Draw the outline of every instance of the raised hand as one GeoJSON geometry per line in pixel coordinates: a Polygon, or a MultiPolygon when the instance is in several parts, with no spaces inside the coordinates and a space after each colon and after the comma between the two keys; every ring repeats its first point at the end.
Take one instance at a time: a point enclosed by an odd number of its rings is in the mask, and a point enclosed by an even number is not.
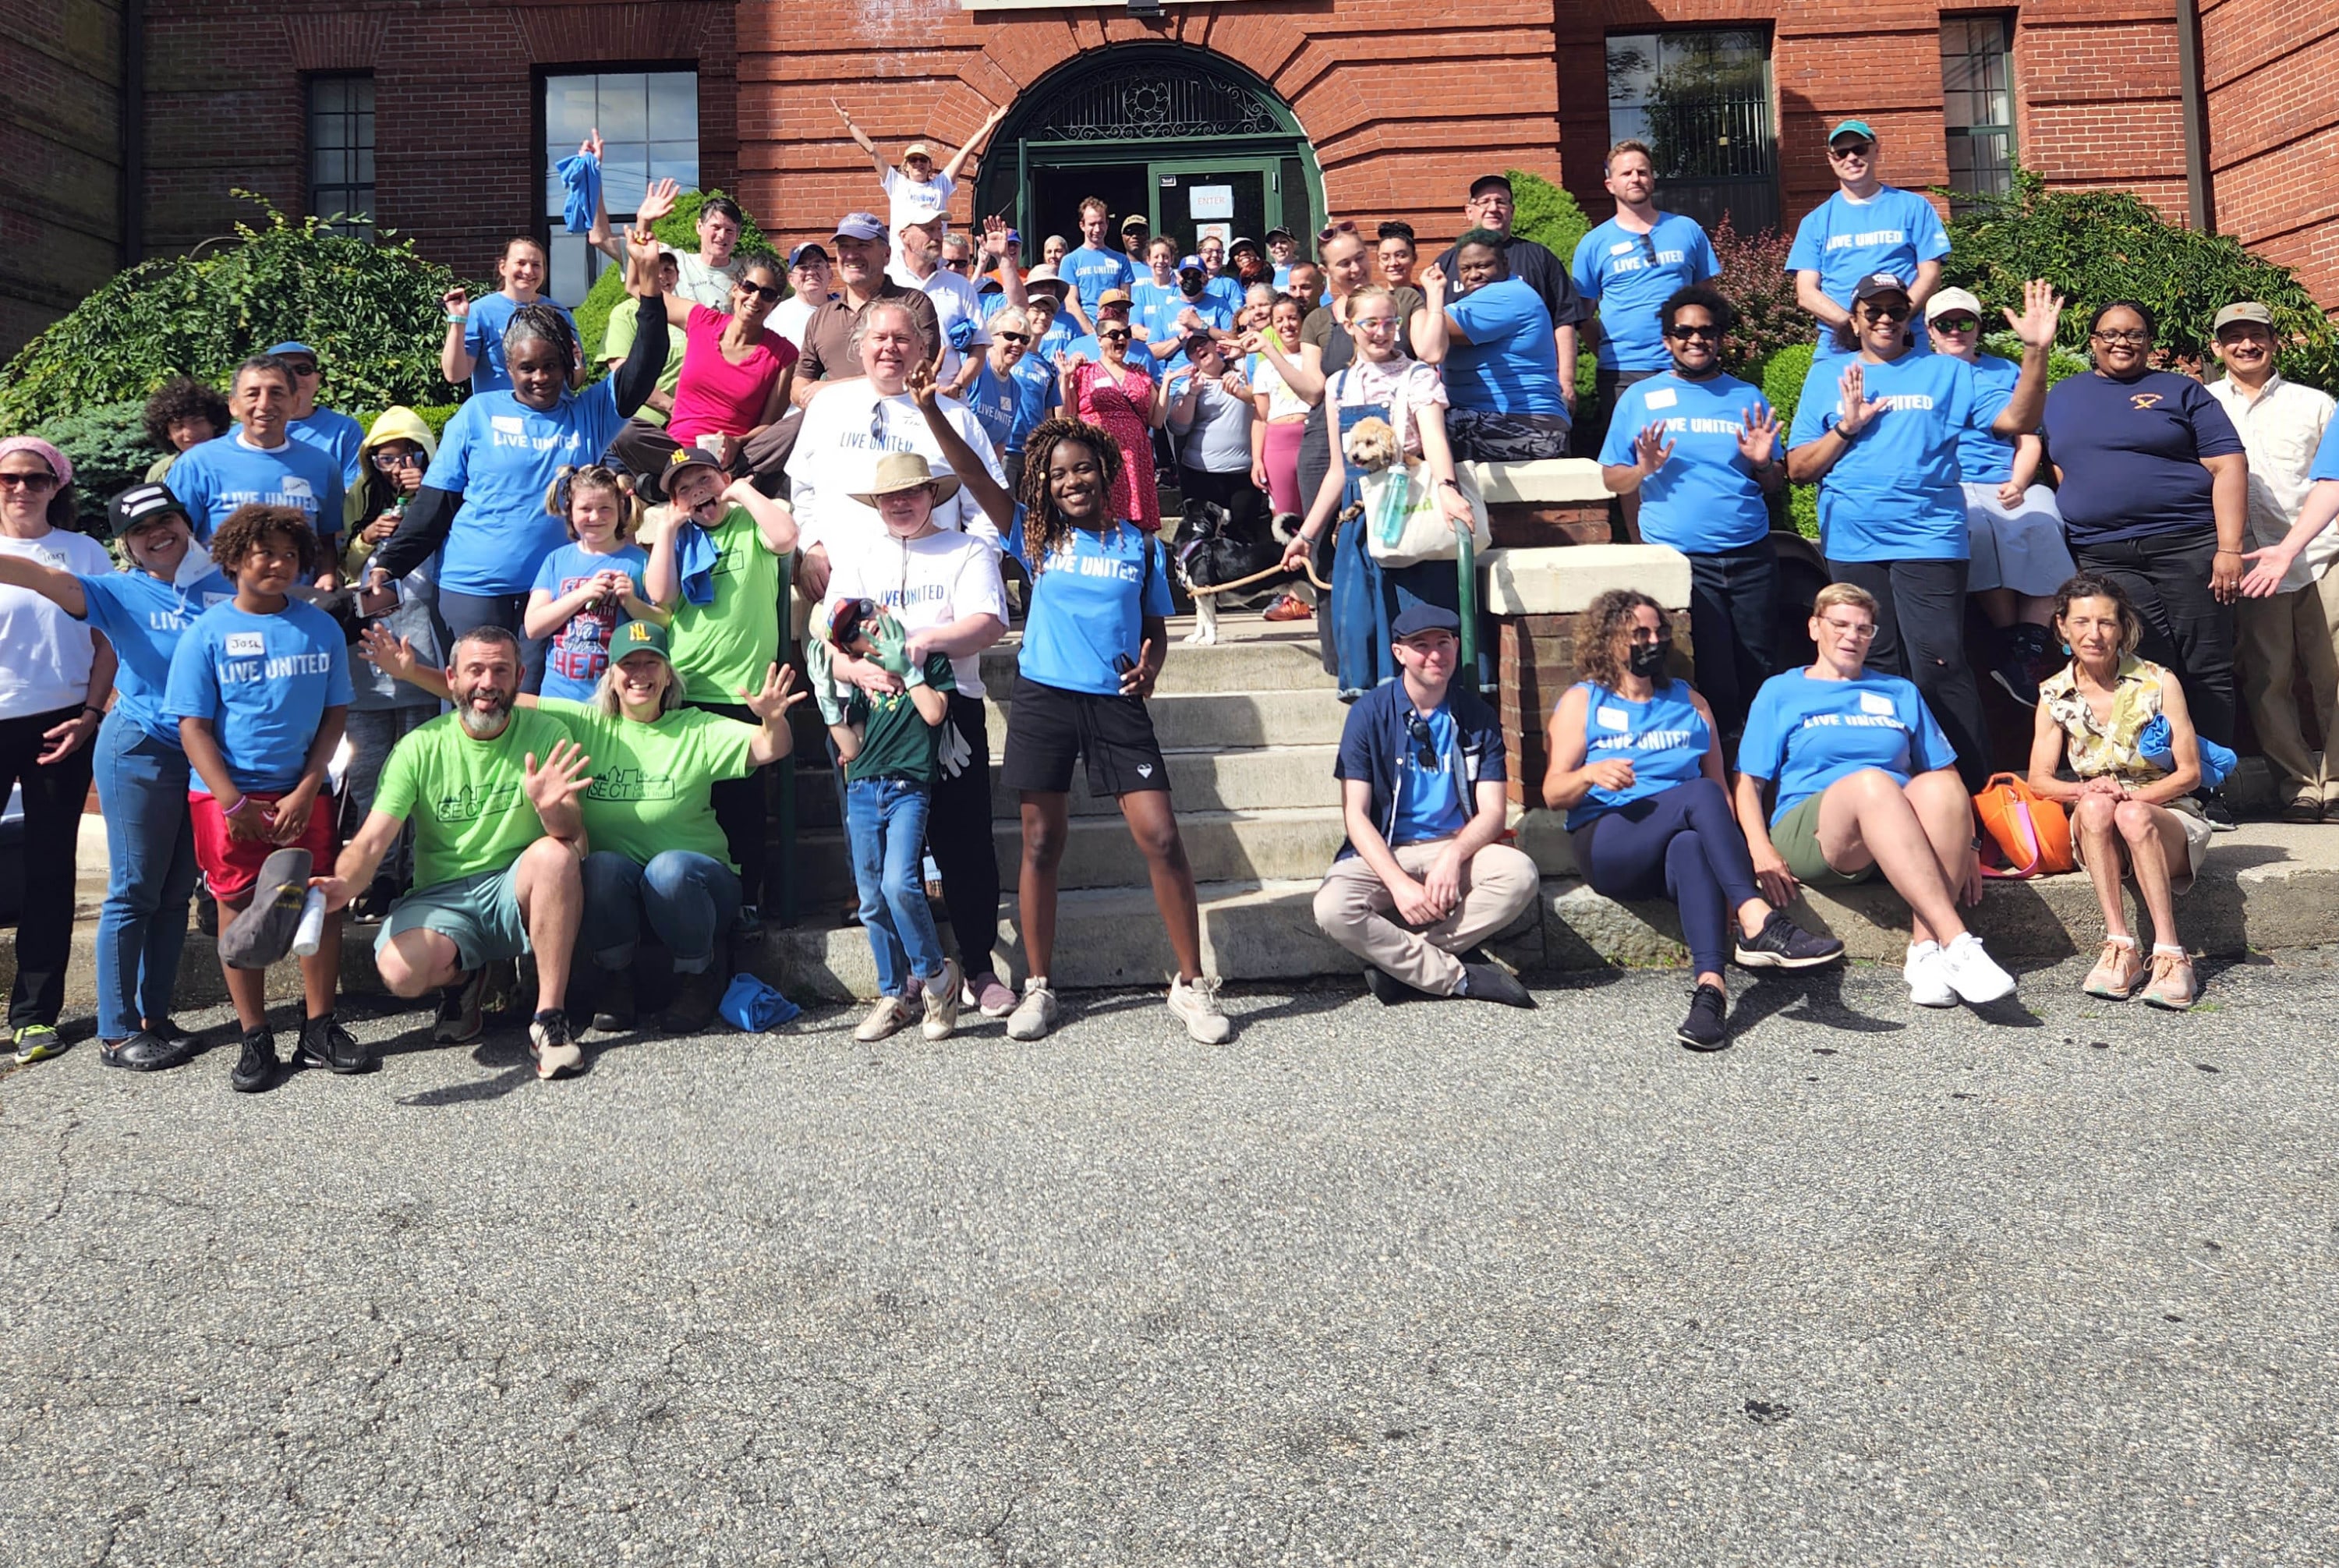
{"type": "Polygon", "coordinates": [[[937,414],[942,388],[931,364],[922,362],[910,370],[905,378],[905,383],[914,401],[923,413],[931,415],[937,414]]]}
{"type": "Polygon", "coordinates": [[[408,679],[419,666],[410,639],[394,635],[379,622],[366,625],[361,630],[359,644],[361,654],[380,672],[395,679],[408,679]]]}
{"type": "Polygon", "coordinates": [[[525,754],[523,788],[540,817],[548,811],[557,811],[573,804],[591,784],[590,759],[574,741],[565,739],[557,743],[539,766],[538,756],[531,752],[525,754]]]}
{"type": "Polygon", "coordinates": [[[597,126],[590,130],[587,136],[581,142],[578,150],[580,155],[590,155],[597,161],[604,157],[604,143],[597,126]]]}
{"type": "Polygon", "coordinates": [[[1766,404],[1757,404],[1754,408],[1742,412],[1741,430],[1738,439],[1739,450],[1750,463],[1759,467],[1772,461],[1777,449],[1780,429],[1774,411],[1766,404]]]}
{"type": "Polygon", "coordinates": [[[745,705],[760,719],[768,724],[775,724],[784,718],[788,710],[805,700],[810,693],[794,689],[795,676],[793,668],[774,662],[769,666],[761,688],[754,691],[743,690],[740,695],[745,705]]]}
{"type": "Polygon", "coordinates": [[[1009,251],[1009,226],[1002,215],[994,214],[986,218],[983,224],[982,248],[984,254],[1004,260],[1009,251]]]}
{"type": "Polygon", "coordinates": [[[2008,309],[2000,311],[2027,349],[2045,350],[2052,347],[2065,301],[2047,281],[2034,278],[2024,284],[2024,310],[2019,316],[2008,309]]]}
{"type": "Polygon", "coordinates": [[[1847,439],[1856,436],[1876,417],[1886,410],[1881,399],[1869,399],[1864,395],[1864,378],[1862,367],[1855,362],[1840,376],[1840,416],[1837,429],[1847,439]]]}
{"type": "Polygon", "coordinates": [[[469,300],[468,291],[462,285],[457,284],[447,289],[442,294],[442,306],[445,314],[451,317],[467,317],[469,300]]]}
{"type": "Polygon", "coordinates": [[[1635,435],[1633,446],[1636,465],[1644,477],[1653,474],[1663,468],[1673,453],[1675,443],[1666,439],[1668,427],[1664,421],[1657,420],[1651,423],[1635,435]]]}
{"type": "Polygon", "coordinates": [[[1435,261],[1419,272],[1418,282],[1426,297],[1433,303],[1442,299],[1448,286],[1448,277],[1435,261]]]}
{"type": "Polygon", "coordinates": [[[636,226],[641,228],[649,227],[673,212],[677,202],[680,188],[677,182],[671,178],[665,178],[650,182],[637,208],[636,226]]]}

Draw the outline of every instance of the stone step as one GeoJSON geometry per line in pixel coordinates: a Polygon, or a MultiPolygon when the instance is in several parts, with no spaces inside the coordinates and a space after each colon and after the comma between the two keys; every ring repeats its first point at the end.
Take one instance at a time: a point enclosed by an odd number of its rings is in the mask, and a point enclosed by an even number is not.
{"type": "MultiPolygon", "coordinates": [[[[1338,747],[1327,745],[1165,752],[1170,789],[1178,812],[1337,806],[1340,794],[1332,772],[1338,747]]],[[[797,773],[797,816],[800,831],[835,826],[842,821],[834,772],[805,768],[797,773]]],[[[1075,767],[1070,809],[1075,816],[1116,814],[1114,799],[1090,794],[1083,768],[1075,767]]],[[[992,807],[994,817],[1012,822],[1020,811],[1019,795],[1001,784],[1004,765],[994,743],[992,807]]]]}
{"type": "MultiPolygon", "coordinates": [[[[1157,685],[1157,696],[1207,693],[1336,690],[1337,682],[1322,669],[1314,622],[1296,623],[1296,632],[1237,638],[1229,635],[1215,645],[1189,644],[1182,640],[1192,626],[1182,620],[1170,624],[1170,642],[1157,685]]],[[[1009,695],[1016,678],[1020,634],[998,644],[982,655],[982,672],[986,688],[994,698],[1009,695]]]]}
{"type": "MultiPolygon", "coordinates": [[[[1159,745],[1167,751],[1331,744],[1339,741],[1347,710],[1329,690],[1156,693],[1148,705],[1159,745]]],[[[1007,698],[1012,685],[1004,683],[990,688],[985,718],[994,754],[1002,750],[1006,733],[1007,698]]]]}

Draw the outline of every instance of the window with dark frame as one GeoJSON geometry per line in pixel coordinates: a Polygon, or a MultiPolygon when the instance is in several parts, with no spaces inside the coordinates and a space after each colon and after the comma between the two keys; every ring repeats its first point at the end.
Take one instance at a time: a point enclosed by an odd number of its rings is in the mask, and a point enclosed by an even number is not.
{"type": "Polygon", "coordinates": [[[1780,222],[1780,203],[1768,33],[1759,28],[1724,28],[1610,35],[1605,44],[1611,141],[1640,139],[1653,149],[1658,205],[1696,219],[1710,229],[1727,214],[1740,232],[1752,232],[1780,222]]]}
{"type": "Polygon", "coordinates": [[[558,302],[573,307],[580,303],[608,261],[579,234],[569,234],[564,223],[566,190],[556,170],[597,127],[603,140],[603,190],[613,230],[629,224],[649,182],[672,177],[686,191],[699,187],[698,79],[694,69],[547,74],[542,80],[544,222],[551,267],[546,292],[558,302]]]}
{"type": "Polygon", "coordinates": [[[308,211],[341,233],[368,239],[373,234],[375,197],[375,84],[370,73],[311,75],[308,80],[308,211]]]}
{"type": "Polygon", "coordinates": [[[1949,188],[1980,196],[2005,194],[2011,190],[2016,152],[2011,52],[2013,24],[2010,17],[1995,14],[1944,19],[1939,29],[1949,188]]]}

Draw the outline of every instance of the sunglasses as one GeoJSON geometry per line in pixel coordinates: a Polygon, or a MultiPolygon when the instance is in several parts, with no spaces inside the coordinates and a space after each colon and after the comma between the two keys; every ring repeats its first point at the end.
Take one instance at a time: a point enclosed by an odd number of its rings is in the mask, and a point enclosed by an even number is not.
{"type": "Polygon", "coordinates": [[[994,337],[1000,341],[1012,345],[1022,346],[1028,345],[1031,340],[1029,334],[1005,331],[1002,330],[994,333],[994,337]]]}
{"type": "Polygon", "coordinates": [[[33,472],[21,473],[0,472],[0,488],[20,487],[30,491],[39,492],[56,488],[59,482],[54,474],[33,472]]]}
{"type": "Polygon", "coordinates": [[[1957,315],[1936,319],[1931,324],[1935,329],[1945,332],[1964,333],[1976,330],[1979,326],[1978,319],[1969,315],[1957,315]]]}
{"type": "Polygon", "coordinates": [[[735,286],[742,293],[755,297],[766,303],[778,303],[784,297],[784,291],[776,287],[763,285],[742,280],[735,286]]]}
{"type": "Polygon", "coordinates": [[[1128,330],[1124,330],[1100,331],[1098,335],[1100,341],[1128,341],[1131,335],[1128,330]]]}
{"type": "Polygon", "coordinates": [[[1828,151],[1829,157],[1835,161],[1845,161],[1856,158],[1866,159],[1871,153],[1873,144],[1870,143],[1860,143],[1856,144],[1831,145],[1828,151]]]}
{"type": "Polygon", "coordinates": [[[1644,232],[1638,236],[1640,245],[1647,263],[1652,266],[1657,264],[1659,258],[1653,243],[1653,238],[1652,234],[1644,232]]]}
{"type": "Polygon", "coordinates": [[[1420,766],[1426,770],[1435,770],[1441,764],[1428,723],[1416,713],[1408,712],[1404,715],[1407,733],[1416,748],[1416,759],[1420,766]]]}
{"type": "Polygon", "coordinates": [[[320,375],[320,370],[316,362],[301,360],[286,360],[287,367],[294,375],[303,378],[312,378],[320,375]]]}
{"type": "Polygon", "coordinates": [[[971,271],[974,264],[972,257],[945,258],[942,265],[951,270],[971,271]]]}
{"type": "Polygon", "coordinates": [[[1327,241],[1342,233],[1355,234],[1358,232],[1353,221],[1340,220],[1328,223],[1318,232],[1317,237],[1319,242],[1327,241]]]}
{"type": "Polygon", "coordinates": [[[1892,322],[1904,322],[1912,315],[1912,307],[1906,303],[1897,305],[1880,305],[1870,302],[1859,307],[1871,319],[1892,322]]]}
{"type": "Polygon", "coordinates": [[[1721,330],[1712,326],[1683,325],[1665,330],[1663,336],[1684,340],[1700,340],[1719,341],[1722,334],[1721,330]]]}

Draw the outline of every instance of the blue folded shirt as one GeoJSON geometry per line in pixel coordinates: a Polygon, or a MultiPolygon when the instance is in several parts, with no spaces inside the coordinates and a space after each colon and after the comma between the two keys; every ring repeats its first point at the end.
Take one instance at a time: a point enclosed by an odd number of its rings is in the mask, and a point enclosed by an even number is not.
{"type": "Polygon", "coordinates": [[[679,523],[675,547],[682,596],[692,604],[704,606],[712,605],[715,599],[714,572],[720,558],[720,550],[706,528],[695,523],[679,523]]]}
{"type": "MultiPolygon", "coordinates": [[[[2196,734],[2196,744],[2203,787],[2216,789],[2238,764],[2235,752],[2196,734]]],[[[2139,734],[2137,745],[2141,755],[2166,771],[2174,771],[2173,744],[2169,722],[2165,715],[2156,716],[2139,734]]]]}
{"type": "Polygon", "coordinates": [[[752,973],[735,975],[718,1005],[719,1015],[735,1028],[747,1032],[765,1032],[795,1018],[801,1010],[786,997],[752,973]]]}

